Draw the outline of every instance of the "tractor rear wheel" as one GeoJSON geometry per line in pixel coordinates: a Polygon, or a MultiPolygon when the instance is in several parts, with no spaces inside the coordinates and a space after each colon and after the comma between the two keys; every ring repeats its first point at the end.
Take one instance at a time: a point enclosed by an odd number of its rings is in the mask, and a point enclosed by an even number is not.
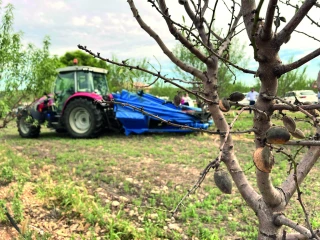
{"type": "Polygon", "coordinates": [[[72,137],[77,138],[92,138],[97,137],[101,133],[103,126],[103,119],[102,112],[91,100],[79,98],[74,100],[68,104],[65,110],[64,117],[64,123],[68,132],[72,137]]]}
{"type": "Polygon", "coordinates": [[[37,126],[34,122],[34,120],[32,116],[26,111],[22,111],[18,113],[17,118],[17,124],[19,135],[24,138],[35,138],[39,136],[40,132],[40,128],[41,128],[39,124],[37,126]]]}

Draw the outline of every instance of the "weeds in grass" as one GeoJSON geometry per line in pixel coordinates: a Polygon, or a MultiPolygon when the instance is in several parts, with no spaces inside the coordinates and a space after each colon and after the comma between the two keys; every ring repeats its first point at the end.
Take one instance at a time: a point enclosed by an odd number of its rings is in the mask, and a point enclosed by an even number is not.
{"type": "Polygon", "coordinates": [[[21,193],[17,192],[15,192],[11,203],[11,207],[13,212],[15,221],[19,223],[20,222],[23,220],[23,208],[22,203],[20,199],[21,193]]]}
{"type": "MultiPolygon", "coordinates": [[[[90,224],[92,233],[90,239],[95,239],[94,225],[106,230],[103,236],[106,239],[182,239],[185,234],[187,238],[210,239],[230,239],[232,235],[245,239],[257,239],[257,222],[253,213],[244,203],[236,188],[229,197],[221,193],[209,177],[200,190],[185,201],[177,216],[172,221],[170,210],[174,208],[186,191],[196,179],[192,179],[211,159],[217,149],[211,146],[215,136],[204,134],[150,134],[143,136],[108,136],[98,139],[76,140],[51,134],[47,136],[45,131],[39,139],[19,139],[14,128],[11,136],[5,145],[0,145],[0,159],[2,163],[0,180],[15,183],[23,187],[23,183],[27,181],[34,183],[37,196],[44,200],[46,209],[57,212],[58,218],[77,219],[90,224]],[[97,192],[98,187],[104,189],[110,196],[128,196],[128,202],[115,207],[100,196],[97,192]],[[168,224],[176,224],[180,227],[181,231],[170,229],[168,224]],[[45,156],[38,148],[43,145],[49,150],[45,156]],[[12,150],[17,146],[24,149],[18,154],[12,150]],[[151,193],[153,189],[161,189],[166,186],[168,190],[151,193]],[[43,169],[49,165],[53,166],[48,170],[43,169]],[[151,220],[151,214],[158,217],[151,220]],[[126,181],[127,177],[136,181],[126,181]],[[225,224],[220,228],[215,227],[221,224],[225,224]],[[175,174],[169,172],[176,169],[175,174]],[[33,172],[32,178],[30,173],[31,168],[33,172]],[[134,212],[133,216],[128,214],[134,212]],[[143,161],[141,165],[137,164],[143,161]]],[[[253,164],[251,155],[253,135],[248,135],[249,141],[235,137],[235,149],[241,165],[255,188],[255,168],[253,164]]],[[[288,160],[276,154],[276,162],[272,177],[275,184],[279,184],[288,171],[288,160]]],[[[317,200],[320,194],[313,190],[319,188],[317,181],[308,177],[303,185],[305,194],[311,194],[313,205],[317,200]]],[[[287,215],[301,222],[301,210],[296,207],[297,203],[293,202],[287,215]]],[[[10,202],[15,198],[16,212],[14,216],[22,219],[18,212],[23,213],[20,194],[12,195],[10,202]]],[[[3,208],[8,202],[0,199],[0,221],[7,222],[3,208]]],[[[311,223],[316,228],[320,226],[319,213],[311,216],[311,223]]],[[[244,123],[239,123],[238,128],[246,129],[251,128],[252,124],[247,118],[244,123]]],[[[50,239],[37,236],[32,230],[29,235],[36,237],[28,239],[50,239]]],[[[319,204],[315,204],[313,212],[319,211],[319,204]]],[[[82,239],[88,239],[86,233],[81,234],[82,239]]],[[[79,235],[75,235],[72,239],[79,239],[79,235]]],[[[275,118],[272,123],[279,124],[275,118]]],[[[319,173],[317,162],[316,174],[319,173]]]]}
{"type": "Polygon", "coordinates": [[[49,233],[44,232],[44,233],[41,234],[33,231],[28,230],[30,231],[28,231],[22,235],[19,235],[19,240],[47,240],[52,239],[52,235],[49,233]]]}
{"type": "Polygon", "coordinates": [[[0,222],[6,222],[7,220],[7,218],[5,214],[6,213],[5,202],[6,204],[5,200],[0,199],[0,222]]]}
{"type": "Polygon", "coordinates": [[[9,183],[13,180],[14,176],[13,174],[13,170],[11,166],[1,166],[0,181],[0,185],[8,184],[9,183]]]}

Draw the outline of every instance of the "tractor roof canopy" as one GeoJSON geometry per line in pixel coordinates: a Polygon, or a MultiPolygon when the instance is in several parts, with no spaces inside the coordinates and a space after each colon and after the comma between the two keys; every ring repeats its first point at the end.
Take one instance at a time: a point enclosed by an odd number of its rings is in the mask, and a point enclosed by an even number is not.
{"type": "Polygon", "coordinates": [[[107,74],[108,72],[108,70],[101,68],[94,67],[88,66],[68,66],[70,67],[66,67],[57,69],[58,72],[60,73],[64,72],[81,71],[90,71],[94,72],[107,74]]]}

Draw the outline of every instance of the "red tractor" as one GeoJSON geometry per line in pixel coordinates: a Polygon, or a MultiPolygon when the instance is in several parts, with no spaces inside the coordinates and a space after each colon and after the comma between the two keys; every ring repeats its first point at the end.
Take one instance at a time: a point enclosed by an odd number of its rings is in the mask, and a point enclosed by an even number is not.
{"type": "Polygon", "coordinates": [[[53,128],[58,132],[67,131],[72,137],[81,138],[96,137],[104,127],[106,113],[109,109],[109,106],[102,107],[94,102],[100,101],[104,99],[111,100],[112,94],[107,95],[108,91],[108,87],[106,78],[107,70],[93,67],[75,66],[69,67],[58,69],[58,75],[54,87],[54,94],[47,95],[34,102],[30,107],[19,112],[17,122],[19,134],[23,137],[38,137],[41,125],[45,123],[48,127],[53,128]]]}
{"type": "Polygon", "coordinates": [[[107,70],[99,68],[83,66],[73,66],[59,69],[58,70],[58,75],[55,82],[53,94],[48,94],[34,102],[29,107],[21,109],[18,113],[17,122],[18,130],[21,137],[33,138],[39,136],[41,125],[45,125],[50,128],[54,129],[58,132],[66,132],[71,136],[75,138],[89,138],[96,137],[105,129],[124,131],[127,135],[131,133],[139,134],[145,132],[170,132],[193,131],[190,129],[171,126],[168,122],[179,124],[196,128],[208,128],[212,122],[208,120],[211,114],[205,113],[200,109],[183,106],[177,107],[172,103],[155,97],[142,91],[135,93],[131,93],[124,90],[120,93],[109,94],[107,82],[107,70]],[[136,109],[144,109],[142,112],[136,109]]]}

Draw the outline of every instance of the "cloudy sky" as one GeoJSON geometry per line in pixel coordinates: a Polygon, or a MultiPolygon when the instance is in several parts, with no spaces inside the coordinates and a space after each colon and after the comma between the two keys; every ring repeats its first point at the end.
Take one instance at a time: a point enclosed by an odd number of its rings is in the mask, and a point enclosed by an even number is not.
{"type": "MultiPolygon", "coordinates": [[[[45,35],[50,35],[52,43],[51,50],[52,54],[62,55],[67,51],[77,50],[77,44],[85,45],[90,49],[96,52],[100,52],[103,57],[110,57],[114,54],[120,59],[147,57],[152,62],[161,62],[161,66],[167,73],[173,70],[167,58],[153,40],[140,27],[133,17],[129,6],[126,0],[58,0],[54,1],[50,0],[3,0],[3,7],[8,3],[14,4],[14,27],[16,31],[21,31],[25,34],[23,38],[26,43],[31,42],[39,46],[45,35]]],[[[161,37],[166,42],[168,47],[174,47],[177,42],[171,36],[161,18],[146,0],[135,0],[136,4],[142,17],[161,37]]],[[[320,42],[308,38],[301,34],[294,33],[289,43],[284,46],[280,53],[281,58],[285,63],[291,56],[297,59],[320,46],[320,42]]],[[[178,4],[178,0],[170,0],[169,8],[171,13],[175,20],[181,21],[183,10],[182,6],[178,4]]],[[[298,30],[305,31],[310,35],[320,39],[320,29],[311,25],[309,21],[304,21],[304,24],[298,30]]],[[[319,57],[308,63],[308,75],[315,79],[320,68],[320,59],[319,57]]],[[[229,20],[227,12],[220,10],[218,12],[216,27],[224,29],[229,20]]],[[[238,36],[247,46],[246,51],[248,55],[252,55],[252,49],[248,46],[249,43],[244,32],[238,36]]],[[[293,9],[287,8],[281,8],[288,21],[294,13],[293,9]]],[[[310,12],[314,19],[319,22],[320,10],[310,12]]],[[[239,78],[243,81],[254,81],[252,76],[247,76],[243,75],[239,78]]],[[[254,61],[250,61],[248,67],[253,70],[256,70],[257,65],[254,61]]]]}

